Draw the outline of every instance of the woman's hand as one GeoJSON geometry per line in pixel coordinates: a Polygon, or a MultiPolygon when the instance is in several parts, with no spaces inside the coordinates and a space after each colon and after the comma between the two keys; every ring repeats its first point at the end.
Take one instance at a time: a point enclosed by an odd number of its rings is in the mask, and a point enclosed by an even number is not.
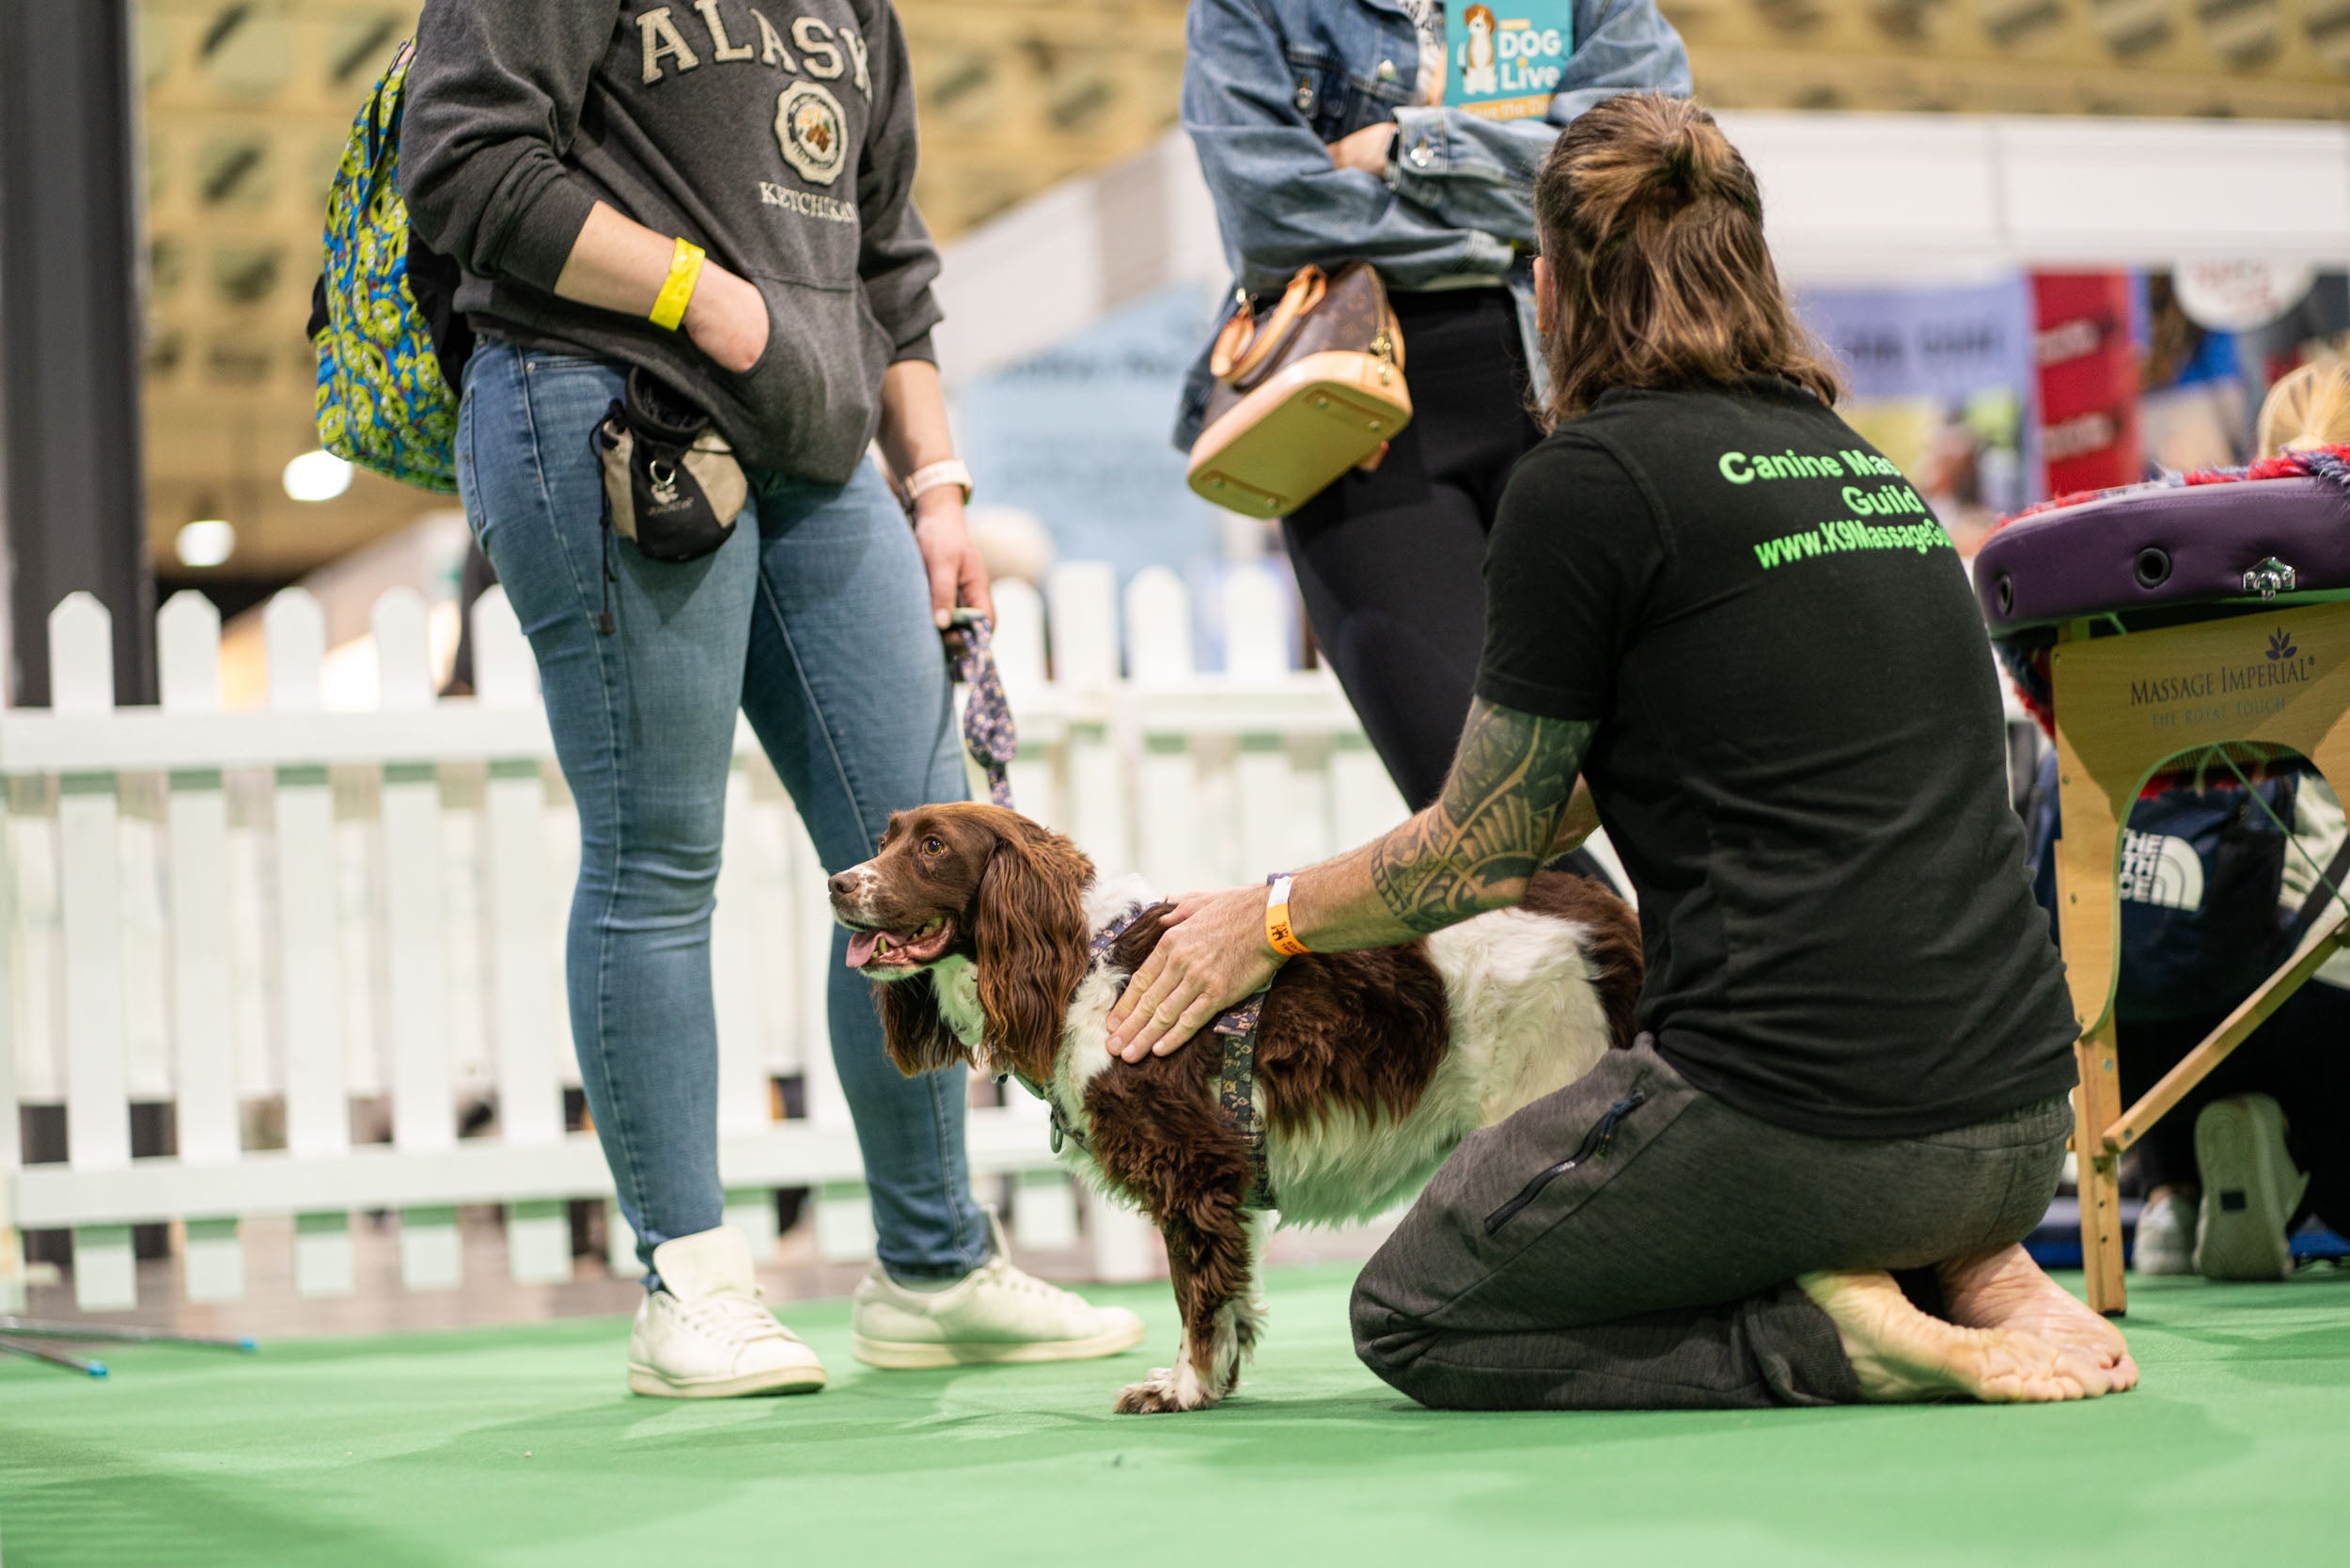
{"type": "Polygon", "coordinates": [[[1398,128],[1394,121],[1385,121],[1364,127],[1327,146],[1327,150],[1335,166],[1341,169],[1354,168],[1384,179],[1398,128]]]}
{"type": "MultiPolygon", "coordinates": [[[[644,321],[654,307],[674,261],[676,238],[651,230],[599,200],[590,210],[556,282],[554,291],[562,298],[644,321]]],[[[678,330],[705,355],[727,370],[741,373],[757,364],[768,344],[771,323],[767,306],[757,286],[706,257],[678,330]]]]}
{"type": "Polygon", "coordinates": [[[772,325],[765,299],[756,286],[713,262],[706,261],[681,325],[694,345],[724,369],[740,374],[756,365],[765,350],[772,325]]]}
{"type": "Polygon", "coordinates": [[[1283,960],[1266,943],[1264,930],[1265,889],[1261,886],[1186,895],[1166,921],[1167,929],[1109,1014],[1108,1051],[1129,1062],[1173,1052],[1225,1011],[1268,985],[1283,960]]]}
{"type": "Polygon", "coordinates": [[[963,497],[959,487],[950,485],[928,491],[915,502],[915,534],[928,577],[935,624],[945,631],[958,606],[971,608],[994,621],[995,614],[986,569],[967,533],[963,497]]]}

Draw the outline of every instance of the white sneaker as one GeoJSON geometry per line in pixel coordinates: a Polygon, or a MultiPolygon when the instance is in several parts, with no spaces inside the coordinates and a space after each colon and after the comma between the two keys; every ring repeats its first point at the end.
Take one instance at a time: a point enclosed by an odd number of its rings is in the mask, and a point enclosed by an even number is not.
{"type": "Polygon", "coordinates": [[[814,1391],[823,1387],[826,1373],[815,1353],[777,1321],[762,1301],[747,1241],[740,1231],[722,1227],[671,1240],[654,1248],[652,1265],[662,1287],[648,1294],[637,1313],[630,1339],[629,1388],[637,1394],[674,1398],[712,1398],[814,1391]]]}
{"type": "Polygon", "coordinates": [[[2140,1275],[2183,1276],[2194,1272],[2193,1254],[2197,1224],[2197,1205],[2176,1191],[2166,1191],[2162,1197],[2145,1206],[2136,1227],[2131,1266],[2140,1275]]]}
{"type": "Polygon", "coordinates": [[[2194,1138],[2203,1188],[2193,1266],[2208,1278],[2223,1280],[2281,1280],[2291,1277],[2293,1266],[2286,1229],[2308,1184],[2286,1152],[2284,1118],[2276,1100],[2258,1093],[2227,1097],[2207,1106],[2198,1117],[2194,1138]]]}
{"type": "Polygon", "coordinates": [[[976,1364],[1044,1362],[1108,1356],[1137,1344],[1147,1332],[1141,1319],[1122,1308],[1095,1308],[1078,1296],[1025,1274],[1010,1263],[1000,1226],[990,1214],[993,1255],[984,1264],[950,1286],[928,1293],[901,1287],[876,1266],[855,1291],[853,1309],[854,1355],[870,1365],[901,1371],[976,1364]]]}

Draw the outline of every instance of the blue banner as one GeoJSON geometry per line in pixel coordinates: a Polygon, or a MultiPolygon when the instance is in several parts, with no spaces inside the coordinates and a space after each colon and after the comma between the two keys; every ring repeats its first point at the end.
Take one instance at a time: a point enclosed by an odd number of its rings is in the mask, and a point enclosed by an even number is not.
{"type": "Polygon", "coordinates": [[[2028,392],[2033,383],[2032,314],[2024,278],[2020,274],[1983,284],[1908,289],[1806,289],[1797,295],[1798,313],[1844,365],[1854,396],[1863,399],[1931,398],[1955,400],[1993,387],[2028,392]]]}
{"type": "Polygon", "coordinates": [[[1110,560],[1122,581],[1146,565],[1161,564],[1181,570],[1197,558],[1218,554],[1216,513],[1185,484],[1186,458],[1170,440],[1183,374],[1213,329],[1217,300],[1193,286],[1166,289],[1113,311],[1059,344],[968,384],[957,396],[958,442],[975,475],[978,502],[1024,508],[1043,522],[1064,560],[1110,560]]]}

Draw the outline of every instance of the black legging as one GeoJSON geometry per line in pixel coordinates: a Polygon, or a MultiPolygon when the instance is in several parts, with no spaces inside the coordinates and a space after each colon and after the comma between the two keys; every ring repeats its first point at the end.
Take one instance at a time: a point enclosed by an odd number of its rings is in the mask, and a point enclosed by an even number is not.
{"type": "Polygon", "coordinates": [[[1374,473],[1350,473],[1284,520],[1284,535],[1314,633],[1393,781],[1415,811],[1435,800],[1453,757],[1468,709],[1484,628],[1483,554],[1505,482],[1514,462],[1542,437],[1525,406],[1528,374],[1513,303],[1500,288],[1392,293],[1403,337],[1414,416],[1374,473]]]}

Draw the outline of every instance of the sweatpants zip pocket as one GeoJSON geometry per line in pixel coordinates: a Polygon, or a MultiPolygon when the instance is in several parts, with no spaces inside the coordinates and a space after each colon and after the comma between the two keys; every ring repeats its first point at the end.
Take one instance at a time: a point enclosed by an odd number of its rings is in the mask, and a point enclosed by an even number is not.
{"type": "Polygon", "coordinates": [[[1557,1178],[1606,1153],[1621,1122],[1648,1097],[1644,1091],[1636,1090],[1614,1104],[1591,1129],[1573,1154],[1537,1173],[1513,1198],[1489,1214],[1483,1225],[1489,1237],[1531,1202],[1557,1178]]]}

